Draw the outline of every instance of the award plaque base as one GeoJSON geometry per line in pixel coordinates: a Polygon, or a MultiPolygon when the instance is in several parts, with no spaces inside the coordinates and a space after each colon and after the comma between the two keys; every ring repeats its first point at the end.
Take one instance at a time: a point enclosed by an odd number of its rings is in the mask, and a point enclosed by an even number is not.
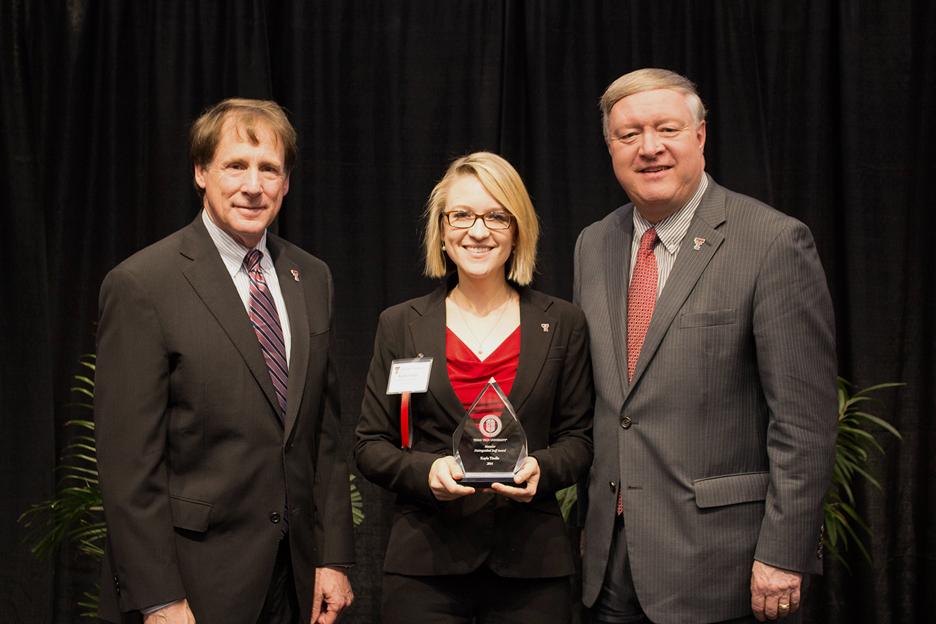
{"type": "Polygon", "coordinates": [[[475,488],[477,490],[491,487],[495,483],[500,483],[506,486],[522,489],[526,487],[526,482],[519,484],[514,483],[514,473],[468,473],[461,479],[457,481],[459,485],[475,488]]]}

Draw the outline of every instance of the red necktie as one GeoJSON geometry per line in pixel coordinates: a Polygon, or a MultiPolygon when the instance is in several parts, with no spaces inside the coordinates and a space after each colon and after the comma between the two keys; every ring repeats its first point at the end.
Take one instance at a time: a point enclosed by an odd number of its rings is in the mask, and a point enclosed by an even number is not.
{"type": "Polygon", "coordinates": [[[245,262],[250,282],[249,316],[258,338],[269,370],[281,409],[281,418],[285,418],[288,375],[288,367],[285,352],[285,344],[280,322],[275,304],[260,267],[262,252],[254,249],[246,255],[245,262]]]}
{"type": "MultiPolygon", "coordinates": [[[[628,381],[631,381],[653,312],[657,293],[658,274],[654,248],[658,238],[655,228],[651,227],[642,236],[635,266],[628,291],[627,334],[628,366],[628,381]]],[[[619,489],[616,513],[621,516],[623,510],[622,491],[619,489]]]]}
{"type": "Polygon", "coordinates": [[[655,229],[651,227],[642,236],[635,267],[628,291],[627,329],[628,381],[631,381],[653,312],[656,300],[658,279],[657,266],[653,248],[658,239],[655,229]]]}

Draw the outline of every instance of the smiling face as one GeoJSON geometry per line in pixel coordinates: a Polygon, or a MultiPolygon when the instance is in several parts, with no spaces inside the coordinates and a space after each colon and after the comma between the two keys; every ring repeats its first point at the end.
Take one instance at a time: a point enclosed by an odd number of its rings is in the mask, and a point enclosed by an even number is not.
{"type": "Polygon", "coordinates": [[[224,124],[218,145],[211,163],[207,168],[195,165],[195,180],[197,185],[205,190],[204,207],[213,222],[247,248],[253,248],[259,243],[265,230],[277,215],[289,186],[289,177],[284,168],[284,151],[272,132],[262,126],[256,131],[258,142],[255,146],[238,129],[233,120],[228,119],[224,124]]]}
{"type": "Polygon", "coordinates": [[[672,214],[688,202],[699,186],[704,170],[705,121],[695,127],[684,94],[670,89],[657,89],[638,93],[622,98],[613,106],[608,117],[609,134],[608,147],[616,177],[642,216],[652,223],[656,223],[672,214]]]}
{"type": "MultiPolygon", "coordinates": [[[[489,230],[481,219],[477,219],[472,227],[467,229],[457,229],[450,226],[443,215],[443,240],[446,252],[458,269],[460,281],[468,279],[486,279],[499,275],[504,280],[504,267],[513,249],[515,242],[516,222],[511,223],[510,229],[500,230],[489,230]]],[[[509,212],[487,190],[476,176],[463,176],[453,183],[448,192],[444,211],[462,210],[480,215],[495,212],[509,212]]]]}

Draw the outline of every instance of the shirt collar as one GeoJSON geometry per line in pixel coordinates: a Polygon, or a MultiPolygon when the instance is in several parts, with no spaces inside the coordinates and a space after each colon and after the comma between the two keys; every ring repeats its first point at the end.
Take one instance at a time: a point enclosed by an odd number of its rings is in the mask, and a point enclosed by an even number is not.
{"type": "Polygon", "coordinates": [[[635,208],[633,212],[634,234],[634,241],[639,240],[648,229],[655,227],[659,240],[670,254],[676,254],[680,244],[686,233],[696,210],[701,202],[702,197],[708,187],[708,176],[703,174],[699,187],[687,203],[673,214],[659,222],[654,226],[647,221],[635,208]]]}
{"type": "MultiPolygon", "coordinates": [[[[203,208],[202,215],[204,224],[232,278],[244,267],[244,259],[250,249],[244,246],[215,224],[203,208]]],[[[261,268],[265,274],[273,271],[273,264],[268,253],[266,244],[267,240],[267,233],[265,229],[261,238],[255,249],[262,251],[261,268]]]]}

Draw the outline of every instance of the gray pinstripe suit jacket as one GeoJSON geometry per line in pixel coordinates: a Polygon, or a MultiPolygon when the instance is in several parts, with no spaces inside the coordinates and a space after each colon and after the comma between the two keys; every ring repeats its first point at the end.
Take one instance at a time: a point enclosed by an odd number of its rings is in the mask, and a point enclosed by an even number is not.
{"type": "Polygon", "coordinates": [[[601,589],[610,550],[618,486],[622,489],[627,547],[637,595],[646,614],[655,624],[720,621],[750,614],[750,570],[755,558],[768,564],[805,573],[822,572],[818,549],[824,494],[830,482],[837,425],[836,367],[833,312],[824,274],[808,227],[750,198],[722,188],[710,180],[653,314],[631,384],[627,382],[626,308],[634,206],[627,204],[580,233],[575,256],[575,301],[585,311],[589,327],[596,393],[594,434],[595,456],[583,505],[587,505],[583,600],[591,607],[601,589]]]}

